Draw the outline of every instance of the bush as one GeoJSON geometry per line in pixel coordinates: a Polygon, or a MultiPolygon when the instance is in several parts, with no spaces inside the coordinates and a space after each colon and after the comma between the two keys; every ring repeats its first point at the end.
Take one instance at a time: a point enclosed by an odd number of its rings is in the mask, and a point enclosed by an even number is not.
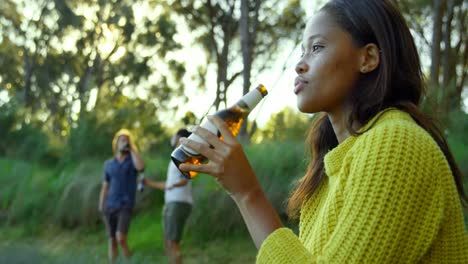
{"type": "Polygon", "coordinates": [[[96,224],[100,219],[100,215],[97,209],[98,207],[99,194],[102,180],[102,162],[90,161],[83,161],[70,175],[64,174],[59,175],[62,178],[57,180],[60,182],[59,187],[63,187],[56,205],[55,220],[63,226],[68,228],[72,228],[80,226],[88,226],[96,224]]]}
{"type": "Polygon", "coordinates": [[[47,134],[42,131],[43,121],[31,120],[26,121],[25,117],[21,115],[23,112],[16,101],[13,99],[9,102],[0,106],[0,138],[3,138],[0,142],[0,156],[7,156],[11,158],[32,161],[39,160],[45,162],[55,162],[57,157],[54,154],[50,146],[47,134]]]}
{"type": "Polygon", "coordinates": [[[11,166],[1,166],[3,170],[0,174],[4,175],[0,178],[1,183],[0,187],[2,207],[7,213],[7,221],[12,224],[19,223],[27,223],[28,232],[33,232],[39,228],[39,220],[45,218],[50,212],[49,202],[53,200],[46,186],[51,172],[35,165],[21,161],[2,160],[1,163],[7,163],[11,166]]]}
{"type": "Polygon", "coordinates": [[[466,186],[468,189],[468,139],[466,135],[468,128],[468,114],[460,111],[455,111],[450,114],[450,119],[449,126],[446,132],[447,136],[448,143],[455,158],[457,163],[465,177],[466,186]]]}

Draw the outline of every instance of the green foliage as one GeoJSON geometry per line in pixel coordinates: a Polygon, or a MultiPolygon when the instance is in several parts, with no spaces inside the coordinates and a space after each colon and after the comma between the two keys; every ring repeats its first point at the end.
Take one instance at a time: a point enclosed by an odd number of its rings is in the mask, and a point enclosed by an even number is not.
{"type": "Polygon", "coordinates": [[[62,173],[56,181],[56,186],[54,186],[58,192],[59,196],[54,207],[55,222],[66,228],[75,228],[79,226],[92,226],[99,222],[100,216],[97,209],[102,178],[103,162],[91,161],[84,161],[68,175],[62,173]]]}
{"type": "Polygon", "coordinates": [[[168,140],[169,136],[158,119],[155,118],[157,112],[157,108],[143,100],[135,99],[130,99],[126,97],[122,97],[120,102],[114,107],[114,110],[106,115],[100,111],[95,111],[87,113],[80,118],[76,127],[71,129],[71,133],[67,140],[68,144],[64,158],[65,163],[73,160],[94,157],[103,159],[112,155],[112,140],[115,134],[119,129],[124,128],[130,129],[135,138],[134,139],[139,151],[160,151],[168,140]]]}
{"type": "Polygon", "coordinates": [[[50,163],[56,160],[47,136],[43,131],[39,122],[25,122],[25,120],[21,120],[23,116],[20,109],[21,109],[17,101],[12,99],[7,103],[0,105],[0,136],[2,139],[0,142],[0,155],[27,160],[40,160],[47,163],[50,163]]]}
{"type": "Polygon", "coordinates": [[[84,158],[98,157],[102,158],[108,156],[112,156],[112,140],[115,133],[120,127],[101,125],[94,114],[90,114],[85,117],[81,118],[77,127],[71,130],[71,133],[68,139],[68,147],[65,151],[64,163],[74,160],[78,160],[84,158]]]}
{"type": "MultiPolygon", "coordinates": [[[[97,209],[101,184],[104,159],[90,159],[71,162],[64,167],[60,166],[55,169],[48,169],[40,166],[36,163],[4,159],[0,159],[0,224],[4,222],[13,225],[21,224],[27,228],[25,235],[33,234],[46,224],[54,224],[63,228],[94,227],[101,223],[101,217],[97,209]]],[[[137,195],[137,201],[136,212],[150,210],[163,204],[163,193],[149,190],[137,195]]],[[[146,176],[163,180],[167,168],[169,152],[162,152],[161,156],[154,159],[147,159],[146,176]]]]}
{"type": "Polygon", "coordinates": [[[193,187],[194,203],[191,215],[187,224],[187,232],[191,239],[199,242],[212,240],[217,238],[224,237],[228,234],[245,234],[247,230],[244,224],[241,216],[238,210],[234,210],[235,205],[231,198],[226,193],[216,182],[211,176],[205,175],[199,175],[193,181],[193,187]]]}
{"type": "Polygon", "coordinates": [[[17,77],[20,76],[19,68],[14,66],[21,65],[22,62],[20,57],[16,55],[21,52],[19,48],[15,46],[12,41],[8,38],[3,38],[0,44],[0,65],[2,69],[2,73],[0,73],[1,78],[0,81],[0,86],[5,87],[9,90],[13,88],[14,86],[19,85],[21,80],[17,77]]]}
{"type": "MultiPolygon", "coordinates": [[[[242,13],[240,9],[242,5],[241,1],[228,1],[224,0],[210,1],[185,0],[181,1],[172,0],[165,3],[165,8],[172,10],[174,14],[178,15],[191,32],[190,38],[193,39],[193,44],[198,45],[204,50],[206,58],[206,64],[200,64],[194,75],[197,79],[201,87],[205,87],[205,78],[209,68],[214,67],[216,74],[216,97],[213,103],[214,108],[218,109],[222,104],[226,104],[226,93],[237,78],[243,74],[254,76],[260,72],[274,65],[273,61],[279,53],[279,49],[292,45],[296,45],[302,33],[301,29],[304,25],[303,18],[305,14],[298,0],[284,1],[246,1],[245,23],[240,22],[242,13]],[[241,39],[240,32],[248,32],[249,40],[241,39]],[[243,54],[243,62],[248,65],[239,64],[240,58],[239,54],[243,54]],[[245,40],[248,45],[241,45],[245,40]]],[[[250,79],[245,81],[250,83],[250,79]]]]}
{"type": "Polygon", "coordinates": [[[280,214],[284,213],[284,204],[289,195],[293,183],[303,176],[308,162],[307,158],[306,149],[303,141],[276,141],[250,146],[245,150],[261,184],[269,199],[280,214]]]}
{"type": "MultiPolygon", "coordinates": [[[[148,9],[143,16],[137,13],[135,1],[57,1],[39,2],[26,0],[26,2],[8,1],[0,10],[0,25],[3,29],[0,33],[0,66],[5,70],[0,73],[0,87],[6,87],[9,99],[16,101],[19,114],[15,116],[15,122],[43,124],[42,130],[49,136],[63,137],[59,142],[66,143],[69,135],[87,136],[85,132],[92,130],[88,123],[94,121],[102,125],[111,123],[104,120],[110,116],[120,118],[120,123],[108,129],[115,131],[123,124],[122,119],[130,120],[131,127],[140,127],[146,138],[146,143],[155,141],[151,133],[160,136],[162,130],[155,112],[163,109],[167,112],[177,111],[168,104],[175,97],[184,98],[182,80],[186,70],[183,63],[174,59],[165,64],[156,61],[164,61],[166,54],[175,51],[181,47],[174,37],[177,32],[177,27],[170,14],[161,9],[161,4],[144,1],[138,4],[147,4],[148,9]],[[100,113],[89,119],[87,115],[90,110],[100,113]],[[146,113],[141,118],[137,118],[139,113],[146,113]],[[23,12],[26,5],[29,12],[23,12]],[[138,123],[145,122],[144,126],[138,123]],[[78,128],[82,125],[88,127],[78,128]]],[[[80,147],[83,142],[80,137],[75,146],[79,153],[72,153],[73,158],[90,154],[88,149],[80,147]]],[[[47,142],[38,137],[34,137],[43,142],[47,142]]]]}
{"type": "Polygon", "coordinates": [[[28,175],[30,174],[30,166],[25,162],[13,162],[12,160],[0,159],[0,163],[1,173],[2,177],[0,177],[0,200],[1,204],[0,210],[6,210],[13,200],[18,191],[18,188],[23,179],[25,174],[28,175]]]}
{"type": "Polygon", "coordinates": [[[155,204],[156,201],[153,201],[153,205],[146,208],[134,214],[131,225],[128,238],[131,243],[133,248],[138,248],[140,252],[142,251],[147,254],[151,254],[155,251],[164,252],[164,244],[162,232],[163,232],[162,222],[161,220],[162,204],[160,203],[155,204]]]}
{"type": "MultiPolygon", "coordinates": [[[[13,225],[21,223],[33,226],[29,233],[33,233],[43,224],[54,223],[64,228],[94,227],[100,224],[100,216],[97,210],[97,204],[102,178],[102,172],[103,160],[90,159],[71,162],[66,167],[60,167],[58,171],[45,169],[29,163],[9,160],[0,160],[1,169],[0,188],[1,210],[8,212],[8,222],[13,225]]],[[[195,201],[193,212],[188,224],[187,235],[195,241],[210,240],[225,236],[229,234],[245,234],[246,230],[241,217],[230,197],[221,189],[212,177],[205,175],[200,175],[193,182],[194,197],[195,201]],[[219,219],[223,219],[223,224],[213,226],[219,219]]],[[[283,204],[289,192],[290,182],[302,175],[304,166],[304,153],[302,143],[284,143],[278,144],[266,143],[259,145],[250,145],[246,147],[246,151],[255,169],[260,181],[268,196],[279,211],[283,212],[283,204]]],[[[146,215],[143,219],[153,218],[156,227],[146,227],[154,230],[160,223],[160,212],[163,201],[163,193],[146,188],[143,193],[137,195],[137,202],[136,213],[146,215]],[[147,214],[156,210],[157,214],[147,214]]],[[[164,180],[166,173],[170,149],[166,149],[157,156],[145,158],[147,166],[145,176],[157,180],[164,180]]],[[[140,237],[142,246],[146,244],[149,238],[140,237]]]]}
{"type": "Polygon", "coordinates": [[[466,134],[468,130],[468,114],[464,112],[460,111],[452,111],[449,116],[449,126],[446,132],[447,140],[450,148],[465,178],[465,188],[468,193],[468,138],[466,134]]]}
{"type": "Polygon", "coordinates": [[[306,133],[310,127],[312,122],[312,117],[302,113],[299,113],[288,107],[273,115],[267,123],[265,128],[255,133],[252,139],[253,142],[274,141],[304,141],[306,137],[306,133]]]}
{"type": "Polygon", "coordinates": [[[182,119],[182,123],[186,126],[194,125],[199,123],[199,121],[195,114],[193,112],[189,111],[190,112],[186,112],[185,116],[182,119]]]}
{"type": "Polygon", "coordinates": [[[7,220],[10,224],[25,223],[27,228],[26,233],[35,233],[40,227],[40,223],[39,219],[43,219],[50,214],[51,205],[47,200],[51,197],[47,187],[49,178],[51,171],[29,163],[20,161],[4,160],[0,160],[1,167],[0,178],[0,191],[2,195],[0,197],[1,206],[0,210],[6,211],[7,216],[7,220]]]}
{"type": "Polygon", "coordinates": [[[280,44],[291,42],[295,45],[297,44],[302,35],[302,30],[305,25],[305,13],[301,5],[299,0],[290,0],[285,2],[269,1],[264,1],[262,4],[262,9],[260,14],[259,29],[256,46],[259,50],[257,52],[263,59],[258,59],[258,63],[263,63],[268,62],[267,58],[272,55],[268,53],[276,54],[284,46],[280,44]]]}
{"type": "MultiPolygon", "coordinates": [[[[54,232],[64,232],[63,228],[73,228],[85,241],[79,242],[78,235],[64,235],[56,241],[65,240],[74,245],[73,250],[65,250],[66,246],[51,245],[54,250],[33,245],[28,247],[14,246],[0,247],[0,256],[7,260],[19,259],[18,251],[24,251],[26,260],[35,257],[47,263],[90,263],[104,261],[106,254],[106,242],[104,228],[96,209],[103,160],[76,161],[57,171],[40,167],[29,162],[16,161],[9,159],[0,159],[0,213],[4,212],[6,219],[0,218],[0,226],[10,231],[1,233],[10,239],[41,235],[41,231],[51,224],[57,227],[54,232]],[[90,244],[94,245],[91,251],[87,249],[90,244]],[[58,255],[52,252],[67,252],[58,255]]],[[[235,237],[244,238],[249,241],[245,225],[233,201],[211,176],[200,175],[193,180],[194,204],[193,210],[186,227],[183,245],[187,263],[238,263],[239,259],[254,260],[255,252],[252,242],[238,244],[235,237]],[[226,247],[239,252],[238,256],[224,250],[226,247]]],[[[260,144],[253,144],[245,147],[245,151],[267,196],[282,217],[285,224],[295,227],[295,223],[289,223],[284,214],[285,204],[293,183],[303,175],[307,164],[306,148],[302,141],[292,142],[266,141],[260,144]]],[[[163,252],[161,217],[164,193],[146,188],[143,194],[137,194],[137,206],[128,238],[137,254],[128,263],[147,263],[167,261],[163,252]]],[[[466,140],[464,136],[467,114],[459,113],[451,115],[457,127],[449,131],[449,142],[462,168],[466,155],[466,140]]],[[[164,180],[170,151],[168,148],[158,155],[144,158],[147,164],[146,176],[158,180],[164,180]]]]}
{"type": "MultiPolygon", "coordinates": [[[[97,208],[104,160],[112,155],[111,143],[114,133],[122,127],[130,128],[137,138],[137,143],[146,161],[146,176],[159,180],[165,179],[170,148],[168,144],[171,129],[159,121],[159,114],[174,114],[178,109],[176,103],[187,99],[184,93],[185,64],[170,54],[182,47],[178,42],[176,16],[183,15],[190,29],[207,53],[207,62],[198,68],[193,81],[205,84],[210,64],[225,55],[226,62],[219,65],[227,85],[233,82],[237,70],[241,71],[242,65],[230,61],[238,56],[238,9],[231,12],[227,6],[235,1],[212,1],[212,7],[193,0],[171,1],[172,7],[161,1],[72,0],[68,1],[19,1],[3,0],[0,10],[0,88],[9,99],[0,103],[0,182],[0,225],[14,231],[0,232],[0,246],[4,236],[14,239],[29,236],[44,235],[41,231],[56,225],[59,234],[65,229],[91,233],[72,237],[69,247],[81,242],[79,238],[87,238],[84,243],[101,245],[88,254],[87,249],[62,256],[37,244],[0,247],[0,264],[33,261],[37,263],[86,263],[101,262],[105,259],[106,244],[104,230],[97,208]],[[138,4],[147,4],[149,12],[142,16],[136,12],[138,4]],[[34,11],[31,17],[24,11],[24,5],[34,11]],[[223,43],[223,33],[231,34],[228,42],[223,43]]],[[[307,163],[303,141],[311,122],[311,118],[287,108],[273,116],[265,128],[254,133],[253,145],[246,146],[245,150],[267,195],[284,218],[284,204],[293,182],[303,175],[307,163]]],[[[185,243],[207,252],[212,258],[195,251],[187,252],[195,263],[234,263],[235,259],[222,249],[233,247],[227,237],[246,236],[247,231],[239,212],[230,198],[211,176],[201,175],[193,181],[195,205],[186,230],[185,243]]],[[[255,50],[254,71],[264,70],[273,60],[278,49],[299,39],[305,15],[298,0],[285,1],[262,1],[255,50]]],[[[162,252],[161,215],[164,193],[147,189],[137,196],[137,205],[129,239],[143,252],[136,254],[130,263],[166,262],[162,252]]],[[[468,187],[468,164],[468,115],[446,99],[459,92],[457,83],[434,87],[424,106],[426,111],[442,120],[449,144],[464,175],[468,187]]],[[[400,2],[413,30],[424,36],[425,28],[431,24],[431,2],[426,0],[400,2]]],[[[188,112],[181,122],[186,125],[198,123],[196,115],[188,112]]],[[[252,253],[246,256],[244,262],[253,262],[252,253]]],[[[462,6],[457,6],[455,17],[460,17],[462,6]]],[[[250,243],[239,251],[253,248],[250,243]]],[[[461,21],[453,20],[454,26],[461,21]]]]}
{"type": "MultiPolygon", "coordinates": [[[[16,240],[12,240],[10,234],[6,235],[6,240],[0,241],[0,263],[22,263],[73,264],[106,263],[107,259],[107,242],[103,232],[86,232],[82,230],[78,232],[71,232],[50,230],[38,237],[16,240]]],[[[229,236],[231,237],[200,243],[195,243],[186,239],[182,240],[182,250],[184,262],[188,264],[211,263],[241,264],[246,263],[253,263],[257,252],[249,236],[229,236]]],[[[130,230],[129,244],[133,252],[132,259],[126,259],[121,255],[117,258],[116,264],[168,263],[168,260],[161,248],[162,242],[157,238],[162,236],[159,231],[150,229],[144,226],[134,226],[138,222],[148,226],[154,225],[150,218],[140,222],[140,217],[136,218],[130,230]],[[140,236],[153,237],[147,247],[143,247],[138,241],[140,236]]],[[[9,233],[9,229],[0,229],[1,234],[9,233]]]]}

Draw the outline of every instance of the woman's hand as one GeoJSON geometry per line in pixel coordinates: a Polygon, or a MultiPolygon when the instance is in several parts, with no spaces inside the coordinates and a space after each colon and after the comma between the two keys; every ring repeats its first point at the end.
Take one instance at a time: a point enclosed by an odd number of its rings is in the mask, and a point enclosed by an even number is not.
{"type": "Polygon", "coordinates": [[[215,125],[220,132],[223,140],[220,140],[216,135],[201,127],[196,127],[193,132],[205,140],[209,145],[184,138],[180,141],[183,145],[203,155],[208,158],[209,162],[205,164],[180,164],[179,169],[185,171],[194,171],[209,174],[215,176],[220,183],[231,196],[237,205],[247,225],[249,231],[258,249],[268,235],[278,228],[282,227],[282,224],[277,213],[263,192],[260,186],[252,168],[245,155],[241,145],[232,134],[223,120],[217,117],[209,117],[208,119],[215,125]]]}
{"type": "Polygon", "coordinates": [[[194,171],[209,174],[215,177],[229,194],[235,199],[242,199],[249,196],[253,192],[257,191],[260,187],[254,172],[244,153],[242,146],[236,139],[228,128],[225,122],[217,116],[209,116],[208,120],[214,124],[220,132],[223,139],[222,140],[206,129],[196,126],[192,132],[205,140],[209,145],[203,144],[183,137],[180,142],[185,146],[190,148],[208,158],[209,162],[205,164],[180,164],[179,169],[183,171],[194,171]]]}

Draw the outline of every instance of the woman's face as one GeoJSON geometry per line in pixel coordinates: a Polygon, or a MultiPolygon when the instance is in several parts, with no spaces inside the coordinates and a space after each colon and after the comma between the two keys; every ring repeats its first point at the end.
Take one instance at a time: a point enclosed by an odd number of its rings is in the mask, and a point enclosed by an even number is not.
{"type": "Polygon", "coordinates": [[[303,36],[302,44],[303,54],[295,69],[298,75],[295,80],[295,87],[294,92],[297,96],[297,104],[300,111],[307,113],[313,113],[322,111],[329,112],[340,111],[345,104],[358,79],[360,74],[359,69],[360,52],[359,48],[355,46],[350,35],[333,22],[329,15],[324,12],[320,12],[309,20],[306,26],[303,36]]]}

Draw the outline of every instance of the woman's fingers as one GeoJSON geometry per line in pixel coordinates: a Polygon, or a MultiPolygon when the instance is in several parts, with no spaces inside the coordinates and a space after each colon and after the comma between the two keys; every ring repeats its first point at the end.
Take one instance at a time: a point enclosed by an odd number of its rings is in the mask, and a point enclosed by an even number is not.
{"type": "Polygon", "coordinates": [[[224,140],[226,143],[230,143],[237,142],[237,140],[229,129],[225,121],[220,118],[221,117],[215,116],[207,116],[208,120],[214,124],[217,128],[221,134],[224,139],[224,140]]]}
{"type": "Polygon", "coordinates": [[[203,173],[215,176],[219,176],[222,172],[222,171],[221,167],[217,166],[213,166],[213,163],[201,164],[193,164],[183,163],[179,165],[179,169],[186,172],[191,171],[195,171],[201,173],[203,173]]]}
{"type": "Polygon", "coordinates": [[[197,135],[204,140],[210,145],[214,148],[217,149],[222,148],[224,145],[224,143],[219,139],[217,135],[214,134],[210,131],[200,126],[195,126],[192,132],[197,135]]]}
{"type": "MultiPolygon", "coordinates": [[[[201,143],[187,138],[181,138],[180,140],[181,144],[204,156],[209,160],[214,161],[219,161],[220,155],[216,150],[209,145],[205,143],[201,143]]],[[[210,132],[206,132],[210,134],[212,134],[210,132]]],[[[207,139],[202,137],[202,138],[206,140],[207,139]]]]}
{"type": "Polygon", "coordinates": [[[194,171],[202,173],[210,174],[217,177],[223,177],[225,170],[230,165],[226,162],[232,159],[231,155],[237,151],[239,145],[235,137],[229,129],[226,123],[221,118],[214,116],[208,116],[207,128],[199,126],[195,127],[191,132],[197,137],[188,139],[186,138],[181,138],[181,144],[206,157],[210,161],[205,164],[180,164],[179,169],[183,171],[194,171]],[[224,140],[218,139],[217,131],[221,134],[224,140]],[[204,142],[195,138],[203,139],[204,142]]]}

